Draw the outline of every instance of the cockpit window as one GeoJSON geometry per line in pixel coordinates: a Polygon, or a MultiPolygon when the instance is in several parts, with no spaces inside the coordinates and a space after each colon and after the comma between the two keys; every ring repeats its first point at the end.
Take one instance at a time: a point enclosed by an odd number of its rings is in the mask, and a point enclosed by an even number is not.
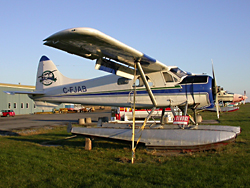
{"type": "Polygon", "coordinates": [[[180,78],[184,77],[182,76],[191,75],[187,73],[178,68],[172,68],[169,70],[180,78]]]}
{"type": "Polygon", "coordinates": [[[195,76],[188,76],[184,78],[180,84],[190,84],[203,83],[207,83],[208,81],[208,76],[202,75],[199,75],[195,76]]]}
{"type": "Polygon", "coordinates": [[[172,75],[168,74],[170,73],[164,72],[163,71],[163,75],[166,82],[173,82],[173,78],[172,75]]]}
{"type": "Polygon", "coordinates": [[[235,94],[231,92],[225,90],[224,92],[222,87],[221,90],[222,91],[226,94],[235,94]]]}

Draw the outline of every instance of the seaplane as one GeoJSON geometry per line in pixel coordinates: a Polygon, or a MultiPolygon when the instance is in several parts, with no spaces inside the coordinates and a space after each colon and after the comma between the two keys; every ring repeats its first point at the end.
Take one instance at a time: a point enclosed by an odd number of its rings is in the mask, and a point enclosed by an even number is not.
{"type": "Polygon", "coordinates": [[[234,97],[233,102],[243,102],[244,105],[245,103],[245,102],[248,97],[246,95],[246,91],[244,91],[244,95],[240,94],[234,94],[234,97]]]}
{"type": "Polygon", "coordinates": [[[218,86],[220,88],[218,94],[218,100],[224,103],[229,102],[234,103],[241,102],[245,103],[245,101],[248,97],[246,95],[246,91],[244,91],[244,95],[240,94],[238,94],[230,92],[227,91],[222,88],[221,88],[218,86]]]}
{"type": "MultiPolygon", "coordinates": [[[[241,101],[238,99],[242,99],[242,95],[229,92],[223,89],[222,87],[218,86],[219,87],[219,91],[217,95],[218,95],[219,107],[219,113],[224,112],[233,112],[239,110],[239,107],[235,105],[227,105],[230,104],[235,104],[236,101],[239,102],[241,101]]],[[[217,108],[215,107],[211,108],[208,108],[204,110],[215,112],[217,112],[217,108]]]]}
{"type": "MultiPolygon", "coordinates": [[[[249,97],[246,96],[246,91],[244,91],[244,95],[240,94],[236,94],[236,93],[229,92],[223,89],[222,87],[218,86],[218,100],[221,105],[219,107],[219,112],[233,112],[239,110],[239,108],[238,103],[242,103],[245,104],[245,100],[249,97]]],[[[208,108],[205,110],[210,111],[217,112],[217,108],[215,107],[211,108],[208,108]]]]}
{"type": "Polygon", "coordinates": [[[108,123],[102,123],[100,127],[92,128],[72,127],[71,134],[81,135],[92,138],[96,137],[131,142],[132,138],[132,150],[135,150],[134,143],[139,142],[150,148],[185,149],[189,150],[214,148],[219,145],[223,145],[233,141],[240,132],[240,127],[203,125],[197,125],[196,118],[196,109],[212,107],[218,102],[218,90],[213,70],[213,77],[204,74],[196,75],[186,72],[175,66],[168,66],[153,58],[109,36],[93,28],[79,27],[81,28],[72,28],[60,31],[44,39],[44,45],[58,49],[90,60],[95,61],[95,69],[105,71],[111,74],[97,78],[85,80],[78,80],[67,78],[60,72],[52,61],[46,56],[42,56],[39,62],[36,80],[36,89],[32,92],[21,92],[5,91],[9,94],[20,93],[26,94],[35,101],[38,106],[48,106],[53,107],[62,103],[69,103],[91,105],[121,107],[151,109],[151,111],[139,129],[135,129],[135,121],[132,129],[129,125],[124,126],[112,125],[108,123]],[[159,126],[149,126],[147,129],[147,121],[157,108],[161,108],[164,115],[164,108],[173,108],[177,107],[182,110],[185,117],[179,117],[180,122],[187,120],[187,109],[191,109],[194,113],[193,126],[180,127],[179,124],[164,127],[164,119],[163,114],[159,126]]]}

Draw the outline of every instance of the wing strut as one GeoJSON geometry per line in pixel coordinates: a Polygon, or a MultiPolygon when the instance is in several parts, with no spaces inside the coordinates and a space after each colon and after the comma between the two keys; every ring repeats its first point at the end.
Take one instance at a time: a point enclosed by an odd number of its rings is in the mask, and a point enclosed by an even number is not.
{"type": "Polygon", "coordinates": [[[141,77],[144,84],[151,100],[155,108],[156,106],[157,108],[157,103],[150,87],[146,78],[143,70],[140,63],[140,59],[135,61],[141,77]]]}
{"type": "MultiPolygon", "coordinates": [[[[134,82],[135,84],[136,71],[136,67],[139,71],[140,75],[148,93],[151,100],[154,106],[149,115],[145,118],[143,126],[141,127],[141,131],[143,131],[149,118],[150,118],[157,106],[157,103],[150,87],[147,80],[143,70],[140,63],[141,59],[141,58],[135,60],[134,69],[134,82]]],[[[135,152],[136,146],[135,148],[134,143],[135,131],[134,133],[135,127],[135,100],[136,86],[134,86],[134,96],[133,113],[133,119],[132,136],[132,158],[131,162],[133,165],[135,156],[135,152]]],[[[139,142],[142,135],[142,132],[141,135],[137,141],[137,146],[139,142]]]]}

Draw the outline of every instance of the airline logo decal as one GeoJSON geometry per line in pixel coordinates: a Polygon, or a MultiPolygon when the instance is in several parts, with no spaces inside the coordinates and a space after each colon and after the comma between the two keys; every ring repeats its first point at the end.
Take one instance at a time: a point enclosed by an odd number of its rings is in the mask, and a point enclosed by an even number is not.
{"type": "Polygon", "coordinates": [[[43,85],[48,86],[52,84],[52,83],[57,81],[57,77],[56,79],[55,76],[53,72],[57,70],[52,71],[46,70],[48,71],[44,71],[41,76],[37,77],[40,78],[40,81],[43,85]]]}

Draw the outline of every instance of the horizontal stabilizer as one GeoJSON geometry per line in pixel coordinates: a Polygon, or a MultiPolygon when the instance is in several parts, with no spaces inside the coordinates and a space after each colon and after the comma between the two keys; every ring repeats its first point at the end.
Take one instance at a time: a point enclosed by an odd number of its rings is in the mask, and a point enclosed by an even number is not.
{"type": "Polygon", "coordinates": [[[35,92],[23,91],[3,91],[4,93],[12,95],[18,94],[22,94],[35,95],[42,95],[45,93],[43,92],[39,92],[33,91],[35,92]]]}
{"type": "Polygon", "coordinates": [[[56,107],[62,103],[54,103],[43,101],[35,101],[36,106],[41,109],[46,110],[50,110],[56,107]]]}

